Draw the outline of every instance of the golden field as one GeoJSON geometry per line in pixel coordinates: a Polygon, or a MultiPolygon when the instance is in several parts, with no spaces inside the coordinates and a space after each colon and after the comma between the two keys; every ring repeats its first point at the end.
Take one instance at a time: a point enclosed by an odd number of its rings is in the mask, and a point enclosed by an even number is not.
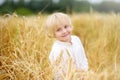
{"type": "MultiPolygon", "coordinates": [[[[50,49],[54,40],[47,37],[45,33],[45,31],[43,27],[43,24],[47,16],[47,15],[43,14],[39,14],[35,16],[19,16],[15,14],[11,15],[7,14],[3,16],[0,16],[0,80],[52,80],[53,77],[51,68],[50,63],[48,59],[50,49]]],[[[89,71],[84,73],[85,76],[86,74],[86,80],[120,80],[120,28],[120,14],[111,13],[109,14],[91,13],[87,13],[75,14],[75,13],[71,15],[70,16],[74,26],[73,33],[74,34],[80,37],[81,40],[85,49],[89,64],[89,71]]],[[[72,75],[68,75],[66,77],[65,75],[64,80],[78,80],[78,78],[73,75],[77,73],[76,72],[68,73],[72,75]]],[[[84,75],[81,73],[77,74],[80,75],[84,75]]]]}

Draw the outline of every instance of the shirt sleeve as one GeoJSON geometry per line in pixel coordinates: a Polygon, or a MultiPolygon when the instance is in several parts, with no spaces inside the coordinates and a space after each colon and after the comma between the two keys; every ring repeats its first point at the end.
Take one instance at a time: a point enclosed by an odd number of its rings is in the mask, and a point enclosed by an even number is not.
{"type": "MultiPolygon", "coordinates": [[[[53,45],[52,49],[49,56],[50,63],[53,64],[56,60],[61,59],[63,60],[67,59],[67,56],[65,55],[66,53],[65,49],[62,47],[58,45],[53,45]]],[[[62,60],[60,60],[60,61],[61,61],[62,60]]]]}
{"type": "Polygon", "coordinates": [[[55,62],[58,56],[59,56],[61,51],[59,50],[61,49],[56,48],[53,46],[49,56],[50,63],[53,64],[54,62],[54,60],[55,62]]]}
{"type": "Polygon", "coordinates": [[[85,54],[85,52],[81,41],[77,36],[77,39],[79,47],[78,53],[76,55],[77,59],[76,57],[77,61],[76,59],[78,67],[79,68],[86,71],[88,70],[88,63],[87,58],[85,54]]]}

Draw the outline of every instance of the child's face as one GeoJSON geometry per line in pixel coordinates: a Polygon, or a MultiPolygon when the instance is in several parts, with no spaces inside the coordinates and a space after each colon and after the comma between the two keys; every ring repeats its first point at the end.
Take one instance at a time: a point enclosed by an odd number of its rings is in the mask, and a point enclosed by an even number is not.
{"type": "Polygon", "coordinates": [[[55,35],[56,39],[57,39],[64,42],[71,42],[71,35],[72,29],[69,25],[63,24],[61,25],[59,25],[55,32],[55,35]]]}

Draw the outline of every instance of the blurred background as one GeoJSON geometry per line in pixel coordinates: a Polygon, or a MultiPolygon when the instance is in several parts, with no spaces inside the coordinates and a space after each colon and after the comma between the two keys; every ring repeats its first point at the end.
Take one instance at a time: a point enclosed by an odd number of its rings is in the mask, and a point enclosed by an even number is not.
{"type": "Polygon", "coordinates": [[[78,12],[76,13],[81,12],[85,12],[89,13],[91,11],[103,12],[107,13],[112,12],[119,13],[120,11],[120,0],[0,0],[0,15],[7,14],[5,13],[13,14],[11,13],[16,13],[20,15],[27,15],[36,14],[40,12],[41,13],[51,13],[57,11],[65,12],[69,13],[78,12]]]}
{"type": "MultiPolygon", "coordinates": [[[[120,0],[0,0],[0,80],[53,80],[53,78],[52,69],[48,58],[51,47],[55,39],[51,39],[46,36],[45,30],[44,26],[43,26],[46,19],[50,13],[58,11],[67,13],[70,17],[72,21],[74,27],[73,32],[73,34],[77,35],[81,40],[85,49],[86,55],[88,59],[89,67],[89,71],[86,73],[81,73],[76,70],[72,69],[72,63],[68,64],[69,69],[68,69],[70,73],[65,74],[68,76],[63,76],[63,80],[76,80],[80,79],[81,76],[86,75],[87,80],[120,80],[120,0]],[[76,76],[76,74],[78,75],[80,76],[76,76]]],[[[56,70],[59,68],[55,68],[56,70]]]]}

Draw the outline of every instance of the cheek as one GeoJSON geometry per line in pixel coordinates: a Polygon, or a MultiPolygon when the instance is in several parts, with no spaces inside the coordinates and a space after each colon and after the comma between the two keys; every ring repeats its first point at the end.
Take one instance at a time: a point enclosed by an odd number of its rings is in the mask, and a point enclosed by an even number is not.
{"type": "Polygon", "coordinates": [[[67,30],[70,32],[72,32],[72,28],[71,27],[67,30]]]}
{"type": "Polygon", "coordinates": [[[60,35],[59,31],[58,33],[57,31],[55,34],[55,37],[59,37],[60,35]]]}

